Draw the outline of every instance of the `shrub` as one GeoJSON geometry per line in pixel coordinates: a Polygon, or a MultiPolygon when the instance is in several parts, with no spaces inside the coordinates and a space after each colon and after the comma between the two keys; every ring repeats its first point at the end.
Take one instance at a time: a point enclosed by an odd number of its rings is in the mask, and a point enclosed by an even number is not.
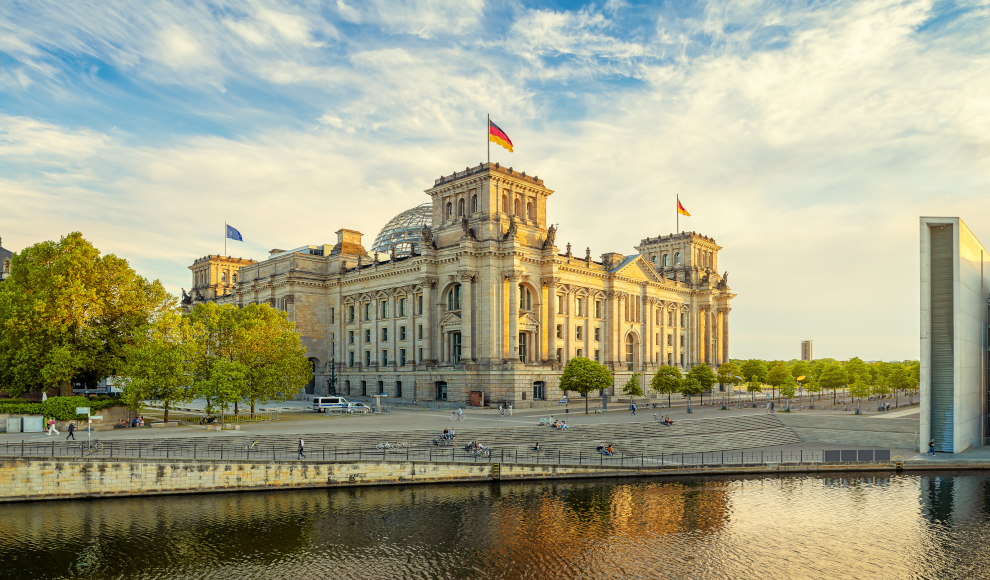
{"type": "Polygon", "coordinates": [[[90,400],[81,396],[73,397],[52,397],[41,403],[10,403],[6,401],[0,401],[0,413],[39,415],[60,420],[82,420],[87,418],[83,415],[75,415],[75,407],[90,407],[91,413],[123,404],[114,398],[102,401],[90,400]]]}

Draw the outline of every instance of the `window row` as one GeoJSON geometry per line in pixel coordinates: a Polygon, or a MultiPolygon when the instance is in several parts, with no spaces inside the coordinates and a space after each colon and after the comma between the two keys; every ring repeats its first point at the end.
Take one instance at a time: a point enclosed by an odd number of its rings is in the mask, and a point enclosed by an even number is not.
{"type": "MultiPolygon", "coordinates": [[[[388,342],[389,338],[389,330],[386,326],[380,329],[380,338],[381,342],[388,342]]],[[[372,343],[372,329],[365,329],[364,334],[364,343],[372,343]]],[[[399,326],[399,341],[407,340],[406,326],[399,326]]],[[[348,331],[348,344],[355,344],[355,331],[348,331]]],[[[417,339],[423,339],[423,326],[418,324],[417,339]]]]}
{"type": "MultiPolygon", "coordinates": [[[[416,361],[409,360],[407,357],[407,349],[402,348],[398,350],[398,358],[396,362],[398,366],[405,366],[408,364],[416,364],[416,361]]],[[[389,364],[389,351],[384,349],[380,351],[380,357],[377,362],[384,366],[389,364]]],[[[364,367],[370,367],[372,363],[372,350],[364,350],[364,367]]],[[[354,367],[356,360],[356,353],[351,350],[348,354],[348,367],[354,367]]],[[[418,361],[422,361],[422,347],[418,351],[418,361]]]]}
{"type": "MultiPolygon", "coordinates": [[[[351,323],[356,321],[358,313],[360,313],[362,321],[371,321],[373,313],[377,315],[377,319],[386,319],[391,317],[391,312],[389,300],[378,300],[378,307],[377,311],[373,311],[373,304],[370,302],[365,302],[360,305],[347,305],[347,318],[346,322],[351,323]]],[[[407,298],[400,298],[397,302],[397,310],[395,314],[396,317],[405,317],[409,315],[407,298]]],[[[416,315],[423,315],[423,296],[418,294],[415,298],[416,310],[416,315]]],[[[334,307],[330,311],[331,324],[335,323],[335,318],[334,307]]]]}

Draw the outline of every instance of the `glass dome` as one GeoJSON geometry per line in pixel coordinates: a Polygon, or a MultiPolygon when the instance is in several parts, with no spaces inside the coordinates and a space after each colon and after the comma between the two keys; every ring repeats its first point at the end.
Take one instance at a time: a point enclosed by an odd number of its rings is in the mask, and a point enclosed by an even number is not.
{"type": "Polygon", "coordinates": [[[385,225],[376,238],[372,247],[372,252],[377,252],[383,254],[390,254],[392,248],[395,248],[397,257],[409,256],[411,252],[411,244],[415,243],[421,247],[423,225],[430,225],[432,220],[433,203],[429,202],[404,211],[394,217],[385,225]]]}

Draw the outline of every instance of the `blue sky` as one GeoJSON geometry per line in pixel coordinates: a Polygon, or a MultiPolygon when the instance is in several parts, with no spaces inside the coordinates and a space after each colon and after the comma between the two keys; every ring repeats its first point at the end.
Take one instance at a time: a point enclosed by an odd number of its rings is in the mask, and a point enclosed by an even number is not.
{"type": "Polygon", "coordinates": [[[0,3],[0,236],[12,250],[76,230],[176,292],[190,285],[189,264],[198,256],[223,251],[223,222],[239,228],[246,242],[229,245],[232,255],[261,258],[273,249],[331,242],[340,227],[362,230],[368,245],[390,216],[427,200],[423,192],[439,176],[486,159],[485,114],[489,114],[515,141],[515,154],[493,148],[492,159],[537,174],[556,192],[549,202],[551,221],[559,223],[558,245],[629,254],[641,238],[673,232],[675,194],[693,214],[681,226],[712,236],[724,247],[719,260],[733,281],[732,356],[793,359],[802,339],[815,339],[817,356],[895,359],[918,356],[918,215],[959,215],[990,245],[990,5],[986,2],[603,2],[597,3],[458,0],[278,2],[41,2],[0,3]]]}

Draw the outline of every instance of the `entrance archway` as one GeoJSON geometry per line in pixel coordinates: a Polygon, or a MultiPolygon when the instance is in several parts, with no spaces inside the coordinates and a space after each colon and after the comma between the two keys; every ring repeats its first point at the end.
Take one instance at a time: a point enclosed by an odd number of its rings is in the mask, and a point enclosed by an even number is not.
{"type": "Polygon", "coordinates": [[[315,391],[316,381],[316,372],[319,367],[320,361],[314,357],[310,357],[309,359],[311,366],[311,370],[313,375],[309,382],[305,385],[305,394],[309,395],[313,395],[315,391]]]}

